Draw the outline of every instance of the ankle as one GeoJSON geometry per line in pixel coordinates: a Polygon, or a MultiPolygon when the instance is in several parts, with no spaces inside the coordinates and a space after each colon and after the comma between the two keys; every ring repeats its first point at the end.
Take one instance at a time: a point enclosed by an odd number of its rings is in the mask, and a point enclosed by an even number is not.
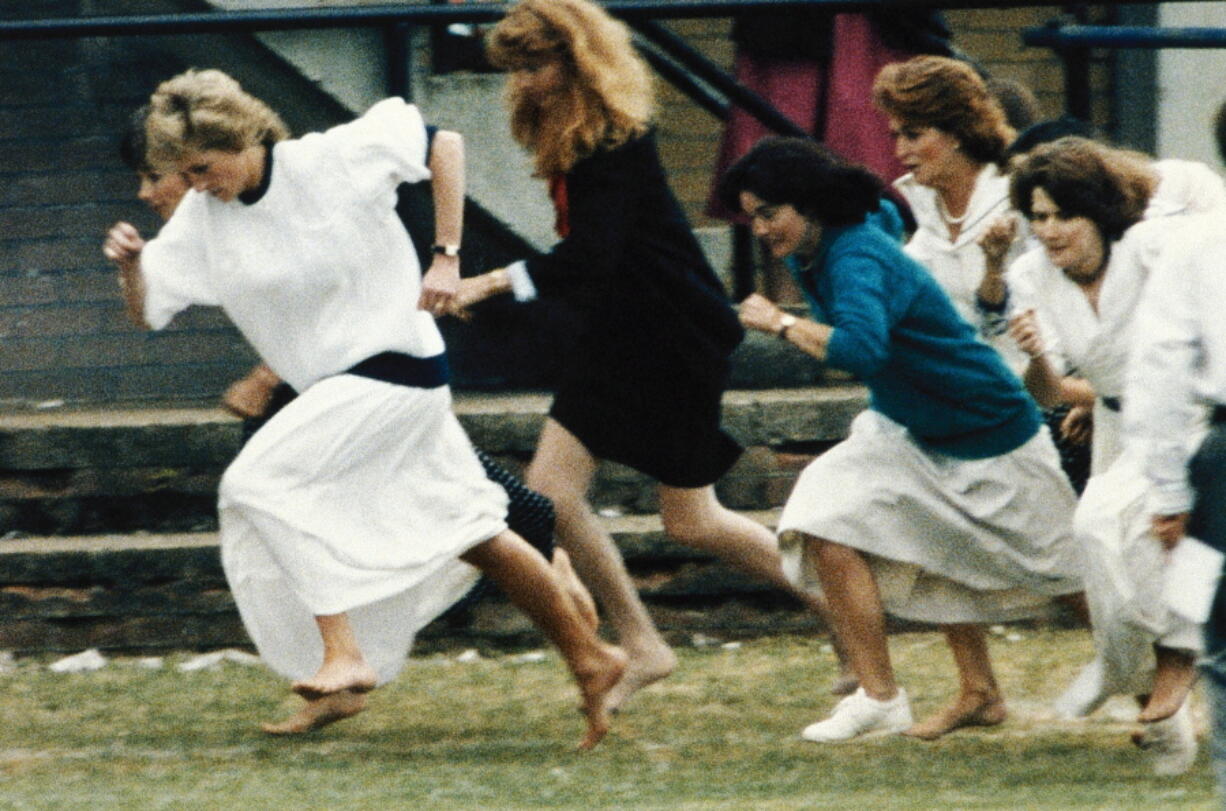
{"type": "Polygon", "coordinates": [[[874,700],[880,702],[888,702],[893,700],[899,695],[900,691],[896,684],[892,684],[887,687],[879,687],[871,689],[862,685],[865,695],[874,700]]]}

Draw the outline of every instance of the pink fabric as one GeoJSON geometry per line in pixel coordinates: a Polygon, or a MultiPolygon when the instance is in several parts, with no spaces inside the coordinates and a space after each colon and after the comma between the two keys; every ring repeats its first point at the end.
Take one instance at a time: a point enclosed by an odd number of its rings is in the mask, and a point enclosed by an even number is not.
{"type": "MultiPolygon", "coordinates": [[[[871,20],[862,14],[835,14],[829,66],[816,61],[763,59],[739,53],[734,64],[737,80],[766,99],[789,118],[850,161],[864,164],[888,183],[904,173],[894,156],[887,120],[872,104],[871,89],[875,76],[884,65],[910,58],[912,54],[886,47],[871,20]]],[[[716,178],[763,137],[771,133],[743,110],[734,107],[724,132],[716,164],[716,178]]],[[[707,206],[707,215],[724,219],[743,219],[723,206],[712,189],[707,206]]]]}

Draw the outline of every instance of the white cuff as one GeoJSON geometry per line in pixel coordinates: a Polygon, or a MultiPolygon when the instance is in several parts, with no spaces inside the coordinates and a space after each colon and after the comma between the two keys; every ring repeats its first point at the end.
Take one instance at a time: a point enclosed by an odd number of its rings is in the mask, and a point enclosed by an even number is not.
{"type": "Polygon", "coordinates": [[[1192,509],[1194,498],[1189,488],[1180,484],[1168,484],[1160,486],[1156,485],[1151,486],[1147,501],[1150,515],[1175,515],[1188,512],[1192,509]]]}
{"type": "Polygon", "coordinates": [[[537,290],[527,270],[526,261],[520,260],[505,267],[511,283],[512,293],[516,301],[523,302],[534,301],[537,297],[537,290]]]}

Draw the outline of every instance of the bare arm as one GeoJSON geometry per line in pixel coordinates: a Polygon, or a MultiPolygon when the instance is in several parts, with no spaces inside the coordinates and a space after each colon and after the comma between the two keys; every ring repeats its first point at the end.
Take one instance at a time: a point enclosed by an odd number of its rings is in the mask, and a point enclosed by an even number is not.
{"type": "Polygon", "coordinates": [[[135,227],[125,222],[118,222],[109,231],[103,245],[103,254],[118,267],[119,275],[119,285],[124,299],[126,313],[132,322],[144,328],[149,328],[144,311],[146,288],[140,258],[145,242],[135,227]]]}
{"type": "MultiPolygon", "coordinates": [[[[441,129],[434,136],[429,163],[433,179],[432,183],[435,214],[435,245],[460,246],[462,237],[465,184],[465,161],[463,140],[461,134],[441,129]]],[[[459,285],[459,257],[435,253],[429,269],[425,275],[418,307],[436,315],[447,313],[459,285]]]]}
{"type": "Polygon", "coordinates": [[[1031,359],[1023,375],[1023,382],[1038,404],[1046,408],[1061,404],[1093,406],[1096,396],[1093,387],[1083,379],[1059,374],[1051,363],[1046,353],[1046,348],[1033,310],[1027,310],[1010,319],[1009,334],[1031,359]]]}
{"type": "Polygon", "coordinates": [[[777,336],[793,344],[803,351],[819,360],[824,360],[833,330],[830,326],[812,320],[795,318],[787,314],[771,301],[758,294],[752,294],[741,303],[740,310],[740,320],[745,327],[777,336]]]}

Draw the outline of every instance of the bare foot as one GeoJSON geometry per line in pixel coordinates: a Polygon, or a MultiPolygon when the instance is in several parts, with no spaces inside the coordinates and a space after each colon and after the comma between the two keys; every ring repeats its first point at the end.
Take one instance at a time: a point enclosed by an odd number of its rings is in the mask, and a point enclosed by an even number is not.
{"type": "Polygon", "coordinates": [[[1143,723],[1152,723],[1166,719],[1174,715],[1184,703],[1196,679],[1196,673],[1193,657],[1168,648],[1156,648],[1158,665],[1154,678],[1153,689],[1137,720],[1143,723]]]}
{"type": "Polygon", "coordinates": [[[365,695],[348,690],[344,690],[311,700],[295,714],[279,722],[262,724],[261,729],[266,733],[273,735],[292,735],[306,733],[326,726],[357,714],[365,709],[367,700],[365,695]]]}
{"type": "Polygon", "coordinates": [[[363,659],[342,658],[331,661],[326,661],[317,673],[309,680],[292,683],[291,690],[309,701],[343,691],[351,691],[355,693],[365,693],[373,690],[377,682],[377,674],[363,659]]]}
{"type": "Polygon", "coordinates": [[[972,693],[960,693],[951,704],[908,729],[902,734],[924,740],[934,740],[957,729],[972,726],[992,726],[1000,724],[1008,717],[1004,701],[999,695],[974,692],[972,693]]]}
{"type": "Polygon", "coordinates": [[[582,750],[590,750],[604,738],[609,728],[608,694],[622,679],[627,667],[626,655],[620,648],[599,641],[590,663],[574,673],[582,698],[582,710],[587,722],[587,731],[578,748],[582,750]]]}
{"type": "Polygon", "coordinates": [[[581,618],[595,633],[599,629],[599,617],[596,605],[589,591],[576,574],[571,564],[569,556],[562,548],[558,547],[554,549],[552,564],[555,573],[561,581],[564,590],[570,597],[581,618]]]}
{"type": "Polygon", "coordinates": [[[677,659],[671,648],[662,642],[660,646],[650,651],[641,652],[627,649],[628,660],[624,675],[618,683],[609,693],[606,700],[606,709],[613,713],[618,712],[633,695],[642,689],[669,676],[676,669],[677,659]]]}

